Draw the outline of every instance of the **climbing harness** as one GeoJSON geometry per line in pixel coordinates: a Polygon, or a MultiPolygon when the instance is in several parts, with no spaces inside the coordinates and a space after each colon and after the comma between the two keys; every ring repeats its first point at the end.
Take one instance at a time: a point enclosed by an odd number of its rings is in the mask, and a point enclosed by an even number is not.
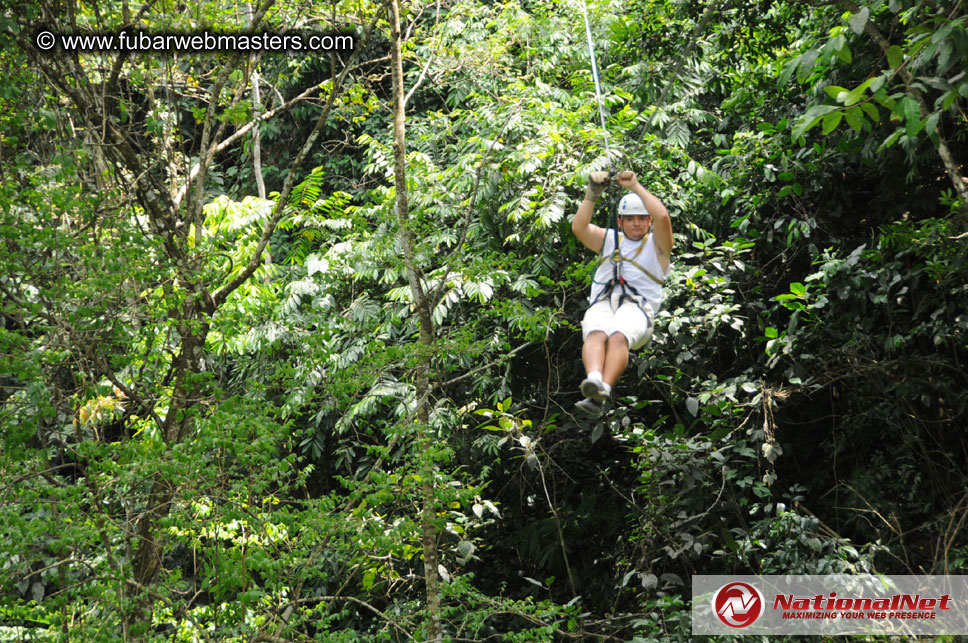
{"type": "Polygon", "coordinates": [[[611,159],[611,155],[604,112],[604,107],[598,70],[588,13],[587,0],[582,0],[582,5],[587,41],[591,64],[591,68],[595,89],[601,123],[606,154],[606,158],[611,159]]]}
{"type": "Polygon", "coordinates": [[[651,233],[645,235],[630,258],[622,254],[621,245],[624,235],[619,234],[616,222],[612,229],[614,241],[614,248],[610,254],[606,255],[604,251],[604,241],[601,255],[595,269],[596,270],[606,261],[610,261],[612,265],[612,278],[606,283],[595,281],[593,276],[593,282],[603,286],[590,305],[594,305],[606,295],[610,298],[617,287],[620,291],[617,308],[621,306],[626,299],[632,301],[646,316],[651,318],[644,305],[645,299],[631,284],[626,281],[622,273],[624,263],[628,262],[646,276],[663,287],[666,282],[635,261],[648,241],[651,233]]]}
{"type": "MultiPolygon", "coordinates": [[[[620,243],[625,236],[613,229],[616,234],[616,247],[606,259],[613,262],[613,270],[618,272],[617,277],[621,278],[621,266],[623,262],[628,262],[652,280],[662,286],[664,286],[666,280],[659,278],[635,260],[642,251],[649,238],[651,233],[646,234],[642,239],[635,252],[631,257],[627,257],[621,254],[620,243]]],[[[599,265],[605,261],[606,257],[604,255],[599,258],[599,265]]]]}

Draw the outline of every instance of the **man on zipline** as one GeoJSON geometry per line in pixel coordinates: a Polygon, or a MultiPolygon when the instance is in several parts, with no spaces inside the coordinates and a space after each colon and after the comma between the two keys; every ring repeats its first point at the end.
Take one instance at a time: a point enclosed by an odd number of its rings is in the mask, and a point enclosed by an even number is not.
{"type": "Polygon", "coordinates": [[[618,207],[616,229],[606,229],[591,223],[596,201],[608,186],[609,172],[591,172],[585,196],[572,223],[572,231],[585,246],[601,255],[601,261],[594,275],[589,299],[590,305],[582,321],[583,344],[582,357],[587,375],[581,386],[581,392],[585,397],[575,405],[592,416],[600,416],[616,382],[628,364],[629,352],[645,345],[652,336],[655,315],[662,302],[664,284],[669,272],[673,233],[669,214],[662,202],[638,183],[634,171],[622,171],[616,177],[619,185],[631,191],[622,198],[618,207]]]}

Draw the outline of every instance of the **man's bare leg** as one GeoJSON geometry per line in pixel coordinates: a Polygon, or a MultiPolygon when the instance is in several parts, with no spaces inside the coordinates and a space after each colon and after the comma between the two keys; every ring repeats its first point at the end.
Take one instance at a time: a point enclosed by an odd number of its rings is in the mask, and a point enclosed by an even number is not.
{"type": "Polygon", "coordinates": [[[587,376],[581,385],[581,393],[586,397],[575,404],[577,407],[586,413],[596,417],[602,414],[604,401],[610,396],[610,386],[603,381],[603,370],[607,362],[607,335],[602,331],[594,331],[586,337],[582,350],[582,357],[587,376]]]}
{"type": "Polygon", "coordinates": [[[621,332],[615,332],[608,338],[604,356],[604,362],[602,370],[602,377],[604,382],[613,387],[626,368],[629,360],[629,346],[627,338],[621,332]]]}
{"type": "Polygon", "coordinates": [[[602,331],[593,331],[587,337],[583,345],[582,354],[583,363],[587,374],[592,373],[596,371],[602,373],[605,366],[606,358],[606,334],[602,331]]]}

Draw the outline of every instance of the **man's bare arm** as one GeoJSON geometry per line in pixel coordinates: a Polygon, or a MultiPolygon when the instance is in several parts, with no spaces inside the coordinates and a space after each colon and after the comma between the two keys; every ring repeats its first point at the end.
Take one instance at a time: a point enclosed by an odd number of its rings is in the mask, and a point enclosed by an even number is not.
{"type": "Polygon", "coordinates": [[[670,215],[662,202],[637,181],[635,173],[630,171],[624,171],[617,176],[618,183],[623,187],[630,189],[639,196],[652,218],[652,233],[663,267],[667,267],[671,255],[674,239],[670,215]]]}
{"type": "Polygon", "coordinates": [[[605,229],[590,222],[594,213],[595,205],[598,198],[608,184],[608,172],[593,172],[589,178],[589,183],[584,199],[580,205],[575,217],[572,222],[572,230],[576,237],[588,248],[597,253],[602,249],[606,233],[605,229]]]}

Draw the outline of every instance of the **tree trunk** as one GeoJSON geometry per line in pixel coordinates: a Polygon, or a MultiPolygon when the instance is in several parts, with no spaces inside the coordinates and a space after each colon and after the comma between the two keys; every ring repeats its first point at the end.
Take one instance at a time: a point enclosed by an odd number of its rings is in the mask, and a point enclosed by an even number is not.
{"type": "Polygon", "coordinates": [[[394,175],[396,194],[396,207],[403,257],[414,305],[419,319],[419,339],[422,351],[415,373],[415,383],[417,403],[416,414],[419,431],[422,490],[422,507],[420,515],[425,572],[426,597],[428,618],[427,641],[441,641],[441,628],[437,544],[437,537],[435,524],[434,467],[430,452],[432,446],[429,423],[429,363],[434,336],[430,304],[419,278],[413,247],[413,241],[409,223],[405,162],[405,106],[401,48],[400,9],[398,0],[390,0],[391,60],[393,83],[393,127],[394,175]]]}
{"type": "MultiPolygon", "coordinates": [[[[253,172],[256,183],[259,198],[266,199],[266,189],[263,175],[261,159],[261,138],[260,125],[256,124],[253,129],[252,138],[252,150],[253,172]]],[[[251,85],[253,116],[253,120],[258,119],[262,112],[262,106],[260,90],[260,76],[256,67],[251,74],[251,85]]],[[[264,266],[268,267],[272,265],[271,253],[267,245],[264,255],[264,266]]],[[[268,271],[265,275],[265,282],[272,281],[268,271]]]]}
{"type": "MultiPolygon", "coordinates": [[[[256,183],[258,196],[262,199],[266,199],[266,189],[262,172],[261,155],[261,135],[259,123],[253,127],[252,142],[252,149],[253,171],[256,183]]],[[[257,70],[253,70],[251,77],[251,85],[253,112],[253,120],[257,119],[262,113],[262,107],[260,89],[259,85],[260,81],[260,77],[257,70]]]]}

